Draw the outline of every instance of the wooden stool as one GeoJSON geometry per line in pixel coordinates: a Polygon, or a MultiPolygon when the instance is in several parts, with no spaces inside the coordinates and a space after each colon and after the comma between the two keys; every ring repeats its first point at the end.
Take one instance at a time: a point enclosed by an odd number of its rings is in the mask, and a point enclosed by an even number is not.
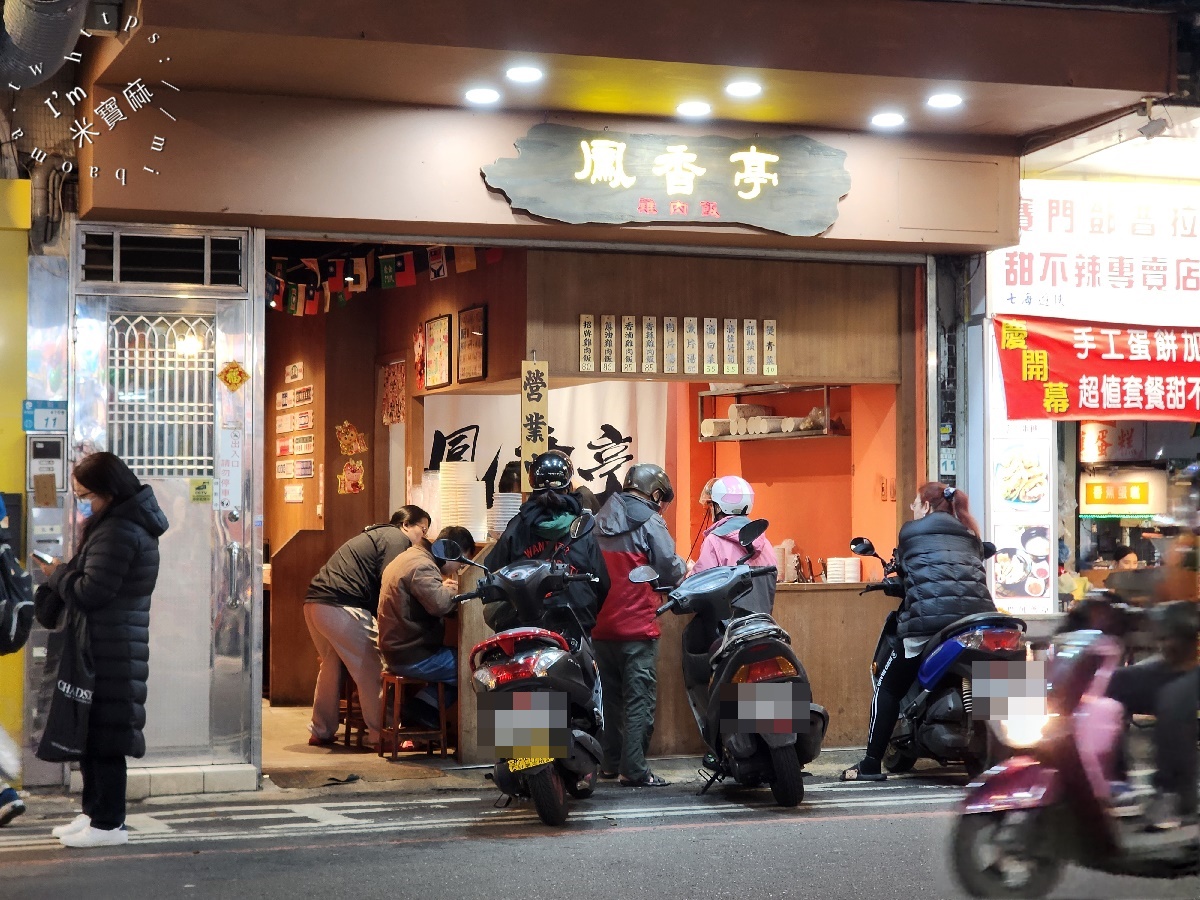
{"type": "Polygon", "coordinates": [[[367,727],[361,711],[357,687],[343,664],[340,668],[341,697],[339,705],[339,726],[345,725],[344,743],[346,747],[350,747],[353,739],[358,748],[362,748],[367,727]],[[353,733],[357,729],[356,739],[353,733]]]}
{"type": "Polygon", "coordinates": [[[439,744],[441,758],[447,757],[448,729],[448,710],[445,697],[445,683],[436,682],[438,699],[439,727],[435,729],[417,727],[407,728],[402,726],[400,713],[406,687],[413,689],[414,693],[433,683],[384,670],[382,677],[384,721],[379,744],[378,755],[382,757],[390,745],[391,760],[396,760],[403,740],[423,741],[427,743],[427,754],[432,756],[434,742],[439,744]]]}

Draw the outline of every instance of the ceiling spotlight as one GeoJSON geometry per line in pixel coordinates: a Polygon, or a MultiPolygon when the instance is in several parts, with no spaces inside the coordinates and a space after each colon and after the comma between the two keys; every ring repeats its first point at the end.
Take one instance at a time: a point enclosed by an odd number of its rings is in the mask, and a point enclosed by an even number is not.
{"type": "Polygon", "coordinates": [[[877,127],[884,128],[896,128],[902,126],[905,122],[905,117],[901,114],[897,112],[882,112],[873,116],[871,120],[871,124],[877,127]]]}
{"type": "Polygon", "coordinates": [[[728,95],[739,98],[749,98],[759,95],[762,91],[761,85],[756,82],[750,81],[736,81],[728,84],[725,90],[728,95]]]}
{"type": "Polygon", "coordinates": [[[937,109],[952,109],[961,106],[963,102],[963,98],[959,95],[952,93],[939,93],[931,96],[927,99],[927,104],[930,108],[937,109]]]}
{"type": "Polygon", "coordinates": [[[467,91],[465,95],[466,101],[473,104],[480,104],[482,105],[495,103],[499,100],[500,95],[496,90],[489,88],[476,88],[467,91]]]}
{"type": "Polygon", "coordinates": [[[507,69],[506,76],[509,80],[520,83],[531,83],[536,82],[542,79],[543,73],[540,69],[530,66],[518,66],[507,69]]]}
{"type": "Polygon", "coordinates": [[[682,116],[691,117],[702,117],[711,114],[711,105],[703,101],[687,101],[677,105],[677,113],[682,116]]]}

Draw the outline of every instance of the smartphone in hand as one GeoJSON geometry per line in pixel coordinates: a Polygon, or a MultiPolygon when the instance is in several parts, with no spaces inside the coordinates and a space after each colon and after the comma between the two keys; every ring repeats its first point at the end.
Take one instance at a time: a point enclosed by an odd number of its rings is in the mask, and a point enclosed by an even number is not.
{"type": "Polygon", "coordinates": [[[48,553],[39,550],[35,550],[30,553],[35,559],[45,564],[50,565],[55,561],[55,557],[48,553]]]}

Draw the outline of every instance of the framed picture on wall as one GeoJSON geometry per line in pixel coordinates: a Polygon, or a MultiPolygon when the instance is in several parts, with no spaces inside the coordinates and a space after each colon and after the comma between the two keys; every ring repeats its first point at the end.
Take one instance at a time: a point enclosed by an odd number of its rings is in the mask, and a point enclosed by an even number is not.
{"type": "Polygon", "coordinates": [[[425,389],[435,389],[451,384],[451,315],[443,315],[425,322],[425,389]]]}
{"type": "Polygon", "coordinates": [[[459,312],[458,381],[464,383],[484,380],[487,375],[487,309],[485,304],[463,310],[459,312]]]}

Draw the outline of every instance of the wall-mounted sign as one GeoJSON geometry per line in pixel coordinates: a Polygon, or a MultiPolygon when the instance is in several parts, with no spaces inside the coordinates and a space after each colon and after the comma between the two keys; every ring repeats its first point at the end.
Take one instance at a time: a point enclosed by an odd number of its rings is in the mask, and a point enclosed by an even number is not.
{"type": "Polygon", "coordinates": [[[297,435],[292,439],[292,454],[297,455],[312,454],[315,450],[315,436],[311,434],[306,435],[297,435]]]}
{"type": "Polygon", "coordinates": [[[684,317],[683,321],[684,339],[684,374],[697,374],[699,370],[699,363],[701,352],[699,326],[699,317],[684,317]]]}
{"type": "Polygon", "coordinates": [[[580,362],[580,372],[595,372],[595,355],[596,347],[595,316],[590,314],[580,314],[580,346],[579,350],[580,362]]]}
{"type": "Polygon", "coordinates": [[[663,357],[664,361],[663,370],[664,374],[677,374],[679,370],[678,366],[679,356],[678,331],[678,318],[673,316],[663,318],[663,357]]]}
{"type": "Polygon", "coordinates": [[[293,391],[289,390],[276,393],[276,402],[275,406],[276,410],[282,410],[294,407],[293,391]]]}
{"type": "Polygon", "coordinates": [[[1166,471],[1157,469],[1131,468],[1121,468],[1112,473],[1083,475],[1080,479],[1079,515],[1083,517],[1094,516],[1132,518],[1142,518],[1167,512],[1168,504],[1166,471]]]}
{"type": "Polygon", "coordinates": [[[844,166],[845,152],[802,135],[742,138],[711,135],[682,136],[620,132],[539,123],[515,143],[519,157],[501,159],[482,170],[487,185],[506,194],[512,207],[561,222],[622,224],[655,222],[748,225],[794,236],[813,236],[826,231],[838,217],[838,201],[850,190],[850,177],[844,166]]]}
{"type": "Polygon", "coordinates": [[[601,372],[611,373],[616,371],[616,344],[617,340],[616,329],[616,315],[601,315],[601,372]]]}
{"type": "Polygon", "coordinates": [[[1119,422],[1082,422],[1080,426],[1079,443],[1079,462],[1087,464],[1092,464],[1117,461],[1146,461],[1146,423],[1137,421],[1119,422]]]}
{"type": "Polygon", "coordinates": [[[293,437],[278,437],[276,441],[276,456],[288,456],[293,455],[293,437]]]}
{"type": "Polygon", "coordinates": [[[304,500],[304,492],[303,485],[299,485],[290,484],[284,486],[284,499],[285,503],[302,503],[304,500]]]}
{"type": "Polygon", "coordinates": [[[285,366],[285,383],[294,383],[303,380],[304,374],[304,367],[303,362],[297,362],[285,366]]]}
{"type": "Polygon", "coordinates": [[[626,373],[636,372],[637,352],[636,317],[631,315],[623,315],[621,326],[622,331],[621,346],[621,372],[626,373]]]}
{"type": "Polygon", "coordinates": [[[762,335],[763,339],[763,376],[778,376],[778,368],[777,325],[777,320],[766,319],[763,323],[762,335]]]}
{"type": "Polygon", "coordinates": [[[38,432],[42,431],[55,432],[67,431],[67,401],[28,400],[23,401],[22,412],[22,429],[26,432],[38,432]]]}
{"type": "Polygon", "coordinates": [[[314,426],[313,412],[310,410],[295,413],[295,430],[311,430],[314,426]]]}
{"type": "Polygon", "coordinates": [[[211,505],[214,499],[214,482],[211,477],[189,478],[189,494],[191,503],[199,503],[211,505]]]}
{"type": "Polygon", "coordinates": [[[995,340],[998,348],[1009,419],[1083,419],[1200,421],[1200,331],[1154,326],[1133,327],[1096,322],[998,316],[994,320],[995,340]]]}
{"type": "Polygon", "coordinates": [[[1126,323],[1165,321],[1200,327],[1200,188],[1176,184],[1082,182],[1062,180],[1022,180],[1019,213],[1020,245],[988,253],[986,267],[988,313],[1099,320],[1126,323]]]}
{"type": "Polygon", "coordinates": [[[288,413],[276,416],[276,434],[279,435],[289,434],[295,430],[295,414],[288,413]]]}
{"type": "Polygon", "coordinates": [[[294,477],[294,462],[290,460],[285,461],[277,461],[275,473],[277,479],[289,479],[294,477]]]}
{"type": "Polygon", "coordinates": [[[718,322],[717,318],[705,317],[704,322],[703,351],[704,357],[704,375],[715,375],[719,373],[718,352],[718,322]]]}
{"type": "Polygon", "coordinates": [[[312,478],[314,475],[314,460],[311,458],[295,459],[293,472],[295,478],[312,478]]]}
{"type": "Polygon", "coordinates": [[[545,363],[536,361],[522,361],[520,423],[522,474],[522,491],[531,491],[527,467],[537,455],[548,450],[549,434],[549,400],[548,369],[545,363]]]}
{"type": "Polygon", "coordinates": [[[313,385],[306,385],[308,386],[292,389],[292,398],[294,406],[301,406],[313,403],[313,385]]]}

